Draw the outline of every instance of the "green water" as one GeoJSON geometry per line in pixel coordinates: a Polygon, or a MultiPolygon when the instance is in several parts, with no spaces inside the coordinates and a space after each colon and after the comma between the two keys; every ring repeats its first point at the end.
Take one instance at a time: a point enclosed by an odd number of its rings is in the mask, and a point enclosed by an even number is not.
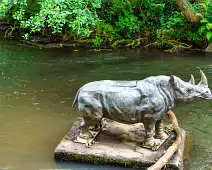
{"type": "MultiPolygon", "coordinates": [[[[21,45],[17,42],[0,38],[0,142],[0,168],[29,170],[42,169],[50,169],[69,168],[77,170],[94,169],[122,169],[113,167],[81,164],[74,163],[66,164],[56,164],[53,158],[53,153],[57,144],[68,131],[73,123],[79,115],[71,106],[76,93],[77,89],[87,82],[104,79],[123,80],[127,80],[142,79],[149,76],[162,74],[179,76],[185,81],[190,79],[191,72],[199,82],[200,78],[199,71],[200,67],[208,77],[209,85],[212,88],[212,58],[212,54],[198,53],[190,53],[168,54],[157,51],[137,49],[135,50],[129,50],[123,49],[115,51],[95,52],[80,49],[75,53],[72,48],[62,49],[51,49],[41,50],[34,48],[21,45]]],[[[174,111],[179,121],[180,126],[193,135],[194,144],[190,161],[190,169],[195,170],[212,170],[212,101],[204,101],[183,106],[175,109],[174,111]]]]}

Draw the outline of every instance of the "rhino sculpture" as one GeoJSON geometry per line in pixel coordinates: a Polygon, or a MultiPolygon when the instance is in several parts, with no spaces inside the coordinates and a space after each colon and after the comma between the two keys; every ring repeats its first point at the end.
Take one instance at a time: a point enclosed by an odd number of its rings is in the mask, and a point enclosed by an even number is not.
{"type": "Polygon", "coordinates": [[[132,124],[143,122],[146,134],[144,141],[144,145],[154,146],[154,138],[164,139],[167,135],[163,132],[163,118],[166,113],[175,106],[177,102],[186,103],[201,99],[211,99],[211,94],[205,74],[200,69],[201,76],[201,80],[199,84],[195,85],[195,81],[193,75],[191,75],[191,79],[188,83],[175,76],[160,76],[150,77],[143,80],[133,81],[116,81],[106,80],[91,82],[86,84],[79,89],[72,106],[73,108],[78,101],[78,109],[82,114],[84,121],[81,125],[81,129],[80,136],[87,139],[91,137],[91,133],[88,130],[90,126],[94,126],[99,125],[103,117],[108,118],[121,123],[132,124]]]}

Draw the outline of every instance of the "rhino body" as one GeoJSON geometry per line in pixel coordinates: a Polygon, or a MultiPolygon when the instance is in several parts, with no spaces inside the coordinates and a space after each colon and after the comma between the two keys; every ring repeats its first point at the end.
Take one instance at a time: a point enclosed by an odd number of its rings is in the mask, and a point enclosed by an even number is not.
{"type": "Polygon", "coordinates": [[[121,123],[129,124],[140,123],[142,122],[146,131],[145,144],[150,146],[154,145],[153,137],[155,132],[155,138],[165,139],[166,135],[163,131],[163,123],[162,119],[167,112],[171,109],[174,108],[177,102],[190,102],[197,99],[207,99],[211,98],[211,92],[207,85],[207,80],[204,74],[201,71],[202,78],[201,82],[197,85],[194,84],[194,80],[187,82],[182,81],[181,79],[175,76],[160,76],[150,77],[143,80],[133,81],[118,81],[104,80],[87,83],[78,90],[73,106],[73,108],[78,101],[78,109],[82,114],[84,121],[81,127],[81,137],[86,138],[90,138],[91,136],[88,129],[91,126],[99,125],[103,117],[108,118],[121,123]]]}

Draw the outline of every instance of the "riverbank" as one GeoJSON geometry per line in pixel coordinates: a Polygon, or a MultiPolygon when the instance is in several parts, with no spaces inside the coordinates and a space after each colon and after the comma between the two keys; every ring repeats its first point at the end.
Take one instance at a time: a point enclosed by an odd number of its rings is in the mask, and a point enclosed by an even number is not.
{"type": "Polygon", "coordinates": [[[175,52],[190,51],[194,51],[211,52],[211,50],[210,46],[207,47],[206,45],[200,46],[199,44],[195,44],[193,45],[180,42],[173,40],[167,40],[165,46],[162,46],[160,40],[155,40],[156,38],[152,35],[147,36],[143,38],[134,37],[136,38],[134,39],[123,39],[117,40],[110,44],[101,44],[100,46],[96,46],[93,39],[85,39],[75,40],[68,38],[70,39],[64,39],[64,37],[60,36],[47,35],[45,36],[40,35],[32,36],[27,40],[23,38],[23,33],[20,32],[16,30],[14,31],[10,30],[10,26],[8,25],[1,25],[0,28],[1,36],[5,37],[7,39],[12,39],[17,40],[26,45],[32,46],[40,49],[59,48],[65,47],[76,48],[83,48],[90,49],[94,51],[105,50],[111,50],[115,48],[137,48],[142,47],[148,49],[160,49],[165,51],[166,52],[175,52]],[[209,50],[206,50],[206,46],[207,48],[209,50]]]}
{"type": "Polygon", "coordinates": [[[125,1],[117,0],[97,0],[93,1],[89,0],[75,0],[71,1],[57,0],[49,0],[39,1],[3,1],[0,5],[0,29],[5,32],[5,37],[13,37],[40,48],[59,48],[65,46],[77,47],[76,46],[95,49],[108,48],[134,48],[138,47],[162,49],[167,52],[176,52],[197,49],[206,49],[208,45],[212,43],[211,22],[212,6],[209,0],[203,0],[201,3],[197,1],[191,3],[190,1],[182,2],[186,7],[182,6],[181,0],[174,1],[158,0],[145,1],[135,0],[129,0],[125,1]]]}

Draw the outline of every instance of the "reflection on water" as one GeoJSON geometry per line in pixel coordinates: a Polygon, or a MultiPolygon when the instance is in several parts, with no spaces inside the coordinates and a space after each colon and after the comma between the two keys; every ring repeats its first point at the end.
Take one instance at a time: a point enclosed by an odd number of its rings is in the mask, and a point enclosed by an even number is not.
{"type": "MultiPolygon", "coordinates": [[[[57,144],[68,131],[74,121],[79,115],[76,110],[71,108],[72,101],[79,87],[90,81],[105,79],[121,80],[127,80],[142,79],[149,76],[161,74],[169,75],[173,74],[178,76],[185,80],[189,80],[191,72],[197,80],[200,80],[199,70],[200,68],[206,73],[209,83],[212,82],[212,57],[208,54],[198,53],[167,54],[157,51],[146,51],[141,49],[133,50],[122,49],[117,51],[94,52],[79,49],[79,52],[74,52],[73,49],[55,49],[41,50],[33,48],[24,47],[16,42],[0,39],[0,106],[1,111],[0,118],[0,168],[19,169],[32,169],[71,168],[76,170],[81,169],[109,169],[113,170],[122,168],[117,168],[105,166],[89,165],[73,163],[69,164],[56,164],[53,159],[53,152],[57,144]]],[[[190,164],[190,169],[210,169],[212,166],[212,113],[211,111],[212,101],[206,101],[182,106],[174,110],[179,120],[180,126],[193,135],[195,141],[190,164]]]]}

